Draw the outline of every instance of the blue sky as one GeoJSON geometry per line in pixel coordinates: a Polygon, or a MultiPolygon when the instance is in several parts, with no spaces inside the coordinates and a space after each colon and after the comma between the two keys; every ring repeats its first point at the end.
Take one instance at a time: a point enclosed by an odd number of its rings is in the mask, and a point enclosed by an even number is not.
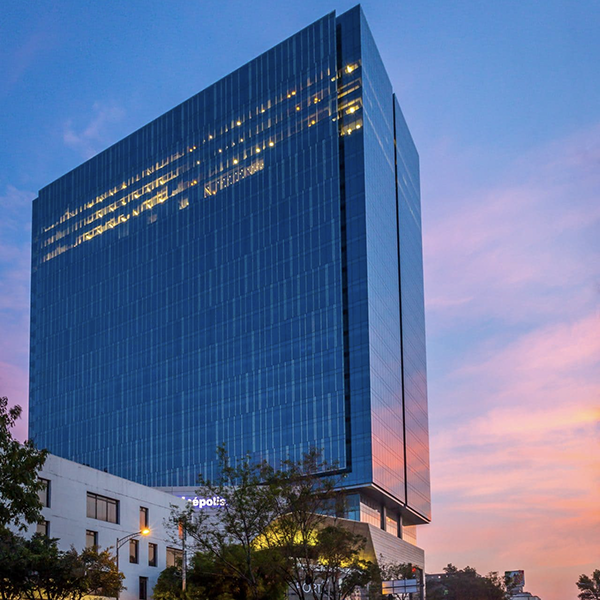
{"type": "MultiPolygon", "coordinates": [[[[548,600],[575,596],[574,582],[579,574],[600,567],[600,550],[591,532],[598,527],[599,476],[600,364],[600,201],[600,4],[597,0],[399,1],[369,0],[362,4],[421,155],[425,252],[434,517],[419,541],[428,551],[428,570],[438,570],[449,562],[486,571],[526,568],[527,588],[548,600]]],[[[345,11],[355,2],[219,1],[63,1],[48,3],[10,3],[4,6],[0,23],[0,253],[0,393],[26,405],[28,336],[30,201],[44,185],[331,10],[345,11]]]]}

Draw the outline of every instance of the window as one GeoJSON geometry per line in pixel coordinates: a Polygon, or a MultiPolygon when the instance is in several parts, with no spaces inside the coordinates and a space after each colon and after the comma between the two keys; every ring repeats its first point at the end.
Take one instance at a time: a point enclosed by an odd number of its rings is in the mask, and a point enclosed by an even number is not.
{"type": "Polygon", "coordinates": [[[139,540],[133,539],[129,541],[129,548],[130,552],[129,561],[131,563],[137,564],[139,561],[139,540]]]}
{"type": "Polygon", "coordinates": [[[182,561],[182,550],[177,549],[175,548],[167,547],[166,552],[166,567],[175,566],[180,566],[182,561]]]}
{"type": "Polygon", "coordinates": [[[141,531],[149,527],[149,523],[148,519],[149,513],[148,508],[142,507],[140,507],[140,512],[139,516],[140,524],[140,531],[141,531]]]}
{"type": "Polygon", "coordinates": [[[149,543],[148,546],[148,565],[151,566],[155,567],[157,566],[157,562],[158,550],[157,544],[153,543],[149,543]]]}
{"type": "Polygon", "coordinates": [[[43,486],[38,492],[38,496],[41,503],[43,507],[50,507],[50,481],[46,479],[40,478],[39,479],[43,486]]]}
{"type": "Polygon", "coordinates": [[[90,530],[86,530],[86,548],[90,548],[97,547],[98,545],[98,532],[90,530]]]}
{"type": "Polygon", "coordinates": [[[118,523],[118,512],[119,502],[116,500],[88,492],[87,495],[87,517],[109,522],[114,523],[118,523]]]}
{"type": "Polygon", "coordinates": [[[399,530],[398,517],[393,513],[386,511],[386,530],[396,536],[399,536],[399,530]]]}
{"type": "Polygon", "coordinates": [[[43,521],[38,523],[37,524],[36,533],[47,536],[49,536],[50,530],[49,525],[50,525],[49,521],[43,521]]]}
{"type": "Polygon", "coordinates": [[[147,584],[148,578],[146,577],[139,577],[139,600],[147,600],[147,584]]]}

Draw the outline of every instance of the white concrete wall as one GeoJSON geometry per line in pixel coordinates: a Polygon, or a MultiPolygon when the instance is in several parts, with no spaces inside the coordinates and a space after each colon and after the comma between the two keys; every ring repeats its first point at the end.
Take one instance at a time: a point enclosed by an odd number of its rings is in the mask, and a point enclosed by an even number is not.
{"type": "MultiPolygon", "coordinates": [[[[42,514],[49,523],[49,535],[53,538],[59,538],[59,547],[66,551],[73,545],[79,552],[86,546],[86,530],[98,531],[98,544],[102,550],[111,546],[114,554],[117,539],[139,531],[139,510],[141,506],[148,508],[150,535],[139,537],[139,564],[130,564],[128,541],[121,547],[119,553],[119,567],[126,577],[124,584],[127,588],[121,595],[121,600],[139,600],[139,577],[148,577],[148,598],[152,598],[152,590],[161,571],[166,568],[166,546],[177,548],[180,543],[166,527],[171,503],[183,508],[186,502],[177,497],[50,454],[39,476],[50,481],[50,506],[43,509],[42,514]],[[87,491],[119,501],[119,523],[115,524],[87,517],[87,491]],[[156,568],[148,565],[148,543],[158,544],[158,559],[156,568]]],[[[33,534],[36,529],[35,525],[30,527],[28,533],[33,534]]]]}

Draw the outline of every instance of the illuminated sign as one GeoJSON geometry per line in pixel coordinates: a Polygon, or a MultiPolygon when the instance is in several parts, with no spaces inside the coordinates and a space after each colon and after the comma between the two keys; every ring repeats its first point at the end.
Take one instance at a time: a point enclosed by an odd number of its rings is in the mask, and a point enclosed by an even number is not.
{"type": "Polygon", "coordinates": [[[181,498],[192,504],[194,508],[200,509],[209,508],[219,508],[225,505],[226,503],[225,499],[218,496],[214,496],[209,498],[205,497],[201,497],[195,496],[193,497],[181,496],[181,498]]]}

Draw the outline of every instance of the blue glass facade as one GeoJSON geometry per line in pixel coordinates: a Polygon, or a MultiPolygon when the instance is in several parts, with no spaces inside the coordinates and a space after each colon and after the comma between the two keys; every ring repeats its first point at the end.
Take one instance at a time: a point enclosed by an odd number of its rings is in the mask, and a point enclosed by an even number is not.
{"type": "Polygon", "coordinates": [[[418,157],[363,14],[358,7],[338,17],[333,12],[190,99],[40,191],[33,212],[30,432],[36,442],[54,453],[151,486],[193,486],[199,472],[214,477],[216,445],[225,444],[233,456],[249,454],[272,462],[299,457],[311,447],[324,448],[324,457],[348,473],[347,484],[361,490],[355,517],[380,505],[383,524],[426,522],[429,518],[428,449],[418,157]]]}

